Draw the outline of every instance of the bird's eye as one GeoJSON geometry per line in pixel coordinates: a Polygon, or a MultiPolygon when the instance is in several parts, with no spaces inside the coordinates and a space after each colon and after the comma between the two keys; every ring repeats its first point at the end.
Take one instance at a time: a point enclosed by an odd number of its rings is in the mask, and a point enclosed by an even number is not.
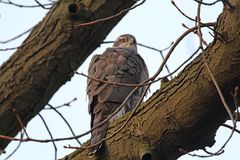
{"type": "Polygon", "coordinates": [[[124,39],[119,39],[119,42],[126,42],[126,39],[122,38],[124,39]]]}

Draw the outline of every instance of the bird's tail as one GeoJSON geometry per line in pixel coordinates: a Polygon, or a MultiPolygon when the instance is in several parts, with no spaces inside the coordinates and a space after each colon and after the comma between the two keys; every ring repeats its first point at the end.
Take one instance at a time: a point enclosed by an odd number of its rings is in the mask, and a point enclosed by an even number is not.
{"type": "MultiPolygon", "coordinates": [[[[91,156],[95,154],[102,146],[102,143],[100,143],[104,137],[105,137],[106,133],[109,123],[108,121],[102,125],[96,128],[91,132],[91,136],[90,145],[92,146],[89,150],[89,156],[91,156]]],[[[105,107],[102,106],[105,104],[100,104],[102,105],[101,107],[95,106],[95,108],[92,114],[92,128],[99,124],[100,123],[104,121],[105,118],[106,120],[105,111],[106,113],[105,107]]]]}

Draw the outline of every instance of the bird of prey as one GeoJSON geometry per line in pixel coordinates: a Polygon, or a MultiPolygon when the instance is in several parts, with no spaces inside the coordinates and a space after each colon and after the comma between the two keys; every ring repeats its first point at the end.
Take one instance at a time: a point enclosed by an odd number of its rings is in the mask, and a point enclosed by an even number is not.
{"type": "MultiPolygon", "coordinates": [[[[87,83],[87,93],[89,101],[89,112],[91,116],[91,128],[97,125],[103,121],[119,107],[129,94],[135,87],[115,85],[94,80],[94,79],[98,79],[104,81],[121,83],[130,84],[138,84],[145,80],[149,78],[148,70],[144,61],[137,51],[137,45],[135,37],[129,34],[125,34],[118,37],[114,43],[112,47],[106,49],[103,54],[99,55],[94,55],[89,65],[88,72],[88,76],[93,78],[88,78],[87,83]]],[[[90,147],[89,156],[94,154],[101,148],[102,144],[94,145],[99,142],[105,137],[109,122],[108,121],[102,125],[103,126],[98,127],[91,132],[91,138],[90,145],[94,147],[90,147]]],[[[127,112],[133,109],[140,99],[140,96],[144,91],[146,87],[140,87],[131,95],[128,101],[124,105],[122,109],[116,114],[110,120],[111,121],[120,117],[127,112]]]]}

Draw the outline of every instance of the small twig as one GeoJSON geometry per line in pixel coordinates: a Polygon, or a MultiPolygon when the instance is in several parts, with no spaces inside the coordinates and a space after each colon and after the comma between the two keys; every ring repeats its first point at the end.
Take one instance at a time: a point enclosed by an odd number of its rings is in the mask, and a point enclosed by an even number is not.
{"type": "Polygon", "coordinates": [[[139,6],[140,6],[144,3],[145,3],[146,0],[141,0],[143,1],[138,4],[134,6],[123,10],[114,15],[104,18],[89,22],[79,24],[74,27],[79,27],[92,25],[95,24],[109,20],[110,20],[119,16],[125,13],[138,7],[139,6]]]}
{"type": "Polygon", "coordinates": [[[211,3],[201,2],[203,1],[198,0],[194,0],[195,2],[200,3],[203,5],[206,5],[211,6],[219,2],[222,2],[224,6],[225,5],[229,5],[227,6],[231,9],[235,9],[234,8],[230,3],[228,0],[217,0],[211,3]]]}
{"type": "Polygon", "coordinates": [[[58,106],[54,106],[54,107],[51,105],[49,104],[46,105],[49,106],[50,108],[46,108],[45,106],[44,110],[49,110],[49,109],[53,109],[54,108],[54,109],[58,109],[63,107],[70,107],[71,106],[71,103],[75,102],[77,100],[77,98],[72,99],[71,101],[68,102],[58,106]],[[52,106],[51,108],[50,106],[52,106]],[[53,108],[52,107],[53,107],[53,108]]]}
{"type": "Polygon", "coordinates": [[[168,76],[172,75],[178,71],[182,66],[183,68],[183,64],[184,65],[189,61],[199,52],[200,48],[197,48],[195,52],[187,59],[173,71],[172,71],[170,75],[165,75],[167,76],[160,77],[154,81],[158,81],[168,77],[168,76]]]}
{"type": "Polygon", "coordinates": [[[239,123],[240,119],[240,115],[239,112],[235,112],[234,116],[235,116],[236,121],[238,121],[239,123]],[[237,120],[236,118],[237,116],[237,120]]]}
{"type": "Polygon", "coordinates": [[[5,4],[11,5],[22,8],[33,8],[40,7],[44,9],[49,9],[52,7],[47,8],[46,6],[52,6],[54,3],[53,2],[45,4],[41,4],[40,6],[40,4],[36,5],[26,5],[18,4],[9,0],[5,1],[0,1],[0,3],[5,4]]]}
{"type": "Polygon", "coordinates": [[[221,90],[214,76],[213,75],[211,70],[208,65],[206,61],[206,58],[203,52],[203,57],[205,65],[214,84],[217,90],[219,95],[224,107],[226,110],[232,122],[234,123],[235,120],[234,119],[231,111],[227,103],[226,102],[221,90]]]}
{"type": "Polygon", "coordinates": [[[231,126],[226,124],[222,124],[222,126],[223,126],[230,129],[235,131],[236,132],[240,134],[240,130],[237,129],[231,126]]]}
{"type": "Polygon", "coordinates": [[[52,14],[56,8],[57,4],[61,2],[59,1],[55,2],[57,3],[53,3],[52,7],[50,8],[52,8],[49,13],[45,19],[43,23],[40,27],[40,28],[37,33],[36,33],[28,39],[25,39],[28,41],[24,41],[20,46],[16,47],[1,49],[0,50],[1,51],[5,51],[17,49],[21,47],[23,47],[28,44],[34,40],[35,40],[36,36],[37,38],[38,36],[42,31],[45,27],[47,23],[52,15],[52,14]]]}
{"type": "MultiPolygon", "coordinates": [[[[172,42],[169,46],[161,50],[151,47],[148,46],[140,43],[138,43],[139,46],[150,49],[156,51],[158,51],[160,54],[163,60],[164,58],[164,56],[162,52],[170,48],[171,44],[172,46],[174,42],[172,42]]],[[[171,73],[169,67],[168,68],[167,64],[166,62],[165,67],[167,71],[170,76],[171,79],[173,79],[172,75],[169,73],[171,73]]]]}
{"type": "Polygon", "coordinates": [[[239,99],[239,88],[237,85],[234,89],[234,92],[232,93],[231,94],[233,98],[235,106],[238,107],[239,107],[240,104],[239,99]]]}
{"type": "Polygon", "coordinates": [[[160,50],[161,49],[157,49],[153,47],[151,47],[147,45],[145,45],[141,43],[138,43],[136,44],[142,47],[150,49],[161,53],[164,51],[165,51],[170,48],[173,44],[175,42],[171,42],[169,46],[165,48],[160,50]]]}
{"type": "MultiPolygon", "coordinates": [[[[192,21],[196,23],[197,22],[196,19],[192,18],[183,12],[176,4],[173,0],[171,1],[174,6],[183,16],[192,21]]],[[[215,33],[218,34],[217,32],[214,32],[216,31],[212,28],[210,27],[206,27],[215,33]]],[[[183,25],[182,23],[183,27],[188,28],[184,23],[183,25]]],[[[200,22],[202,26],[204,23],[200,22]]],[[[206,45],[207,45],[206,41],[205,44],[206,45]]]]}
{"type": "MultiPolygon", "coordinates": [[[[66,124],[70,130],[73,136],[76,137],[76,136],[73,130],[68,122],[65,118],[56,108],[49,104],[47,104],[50,108],[56,112],[63,120],[66,124]]],[[[82,145],[80,141],[76,138],[76,142],[77,141],[79,145],[82,145]]]]}
{"type": "Polygon", "coordinates": [[[26,135],[28,137],[29,137],[24,125],[23,124],[23,123],[18,113],[15,108],[13,108],[13,112],[18,121],[20,125],[20,126],[26,135]]]}
{"type": "Polygon", "coordinates": [[[21,37],[29,32],[34,28],[32,26],[31,28],[20,34],[14,37],[4,41],[0,41],[1,44],[5,44],[15,40],[21,37]]]}
{"type": "MultiPolygon", "coordinates": [[[[19,140],[17,147],[3,160],[7,160],[13,156],[20,147],[22,142],[20,141],[19,140]]],[[[20,137],[22,140],[24,136],[24,132],[22,130],[21,133],[20,137]]]]}
{"type": "MultiPolygon", "coordinates": [[[[148,46],[140,43],[138,43],[139,46],[153,50],[159,52],[163,60],[164,58],[163,51],[164,51],[170,48],[171,46],[174,42],[172,42],[169,46],[161,50],[157,49],[153,47],[148,46]]],[[[167,71],[170,76],[171,79],[173,79],[172,75],[168,66],[166,62],[165,67],[167,71]]]]}
{"type": "Polygon", "coordinates": [[[46,7],[46,4],[41,4],[38,0],[34,0],[41,8],[46,9],[50,9],[52,7],[46,7]]]}
{"type": "Polygon", "coordinates": [[[199,0],[194,0],[195,2],[200,3],[203,5],[206,5],[211,6],[217,3],[223,1],[221,0],[217,0],[213,2],[209,3],[203,2],[199,0]]]}
{"type": "Polygon", "coordinates": [[[95,81],[107,84],[121,86],[135,87],[139,87],[147,85],[146,83],[143,84],[139,83],[141,84],[137,84],[123,83],[113,82],[99,79],[89,76],[83,73],[78,73],[80,72],[75,71],[75,74],[77,74],[85,77],[94,81],[95,81]]]}
{"type": "Polygon", "coordinates": [[[195,22],[196,20],[193,18],[192,18],[183,12],[176,4],[174,0],[171,0],[171,2],[176,9],[185,17],[190,20],[195,22]]]}
{"type": "Polygon", "coordinates": [[[227,6],[231,9],[235,9],[234,8],[230,3],[228,0],[220,0],[222,1],[224,5],[229,5],[227,6]]]}
{"type": "MultiPolygon", "coordinates": [[[[172,46],[174,42],[170,42],[172,43],[167,47],[163,49],[160,49],[162,50],[149,46],[150,45],[145,45],[141,43],[137,43],[137,45],[145,48],[153,50],[158,52],[162,52],[167,50],[168,49],[172,46]]],[[[114,43],[114,41],[105,41],[103,42],[101,43],[103,44],[114,43]]]]}
{"type": "MultiPolygon", "coordinates": [[[[181,152],[190,156],[195,157],[203,158],[207,158],[212,156],[212,153],[211,156],[207,155],[201,155],[189,153],[189,152],[181,148],[179,148],[179,152],[181,152]]],[[[224,153],[224,150],[223,150],[216,155],[220,155],[224,153]]],[[[207,154],[207,152],[209,153],[211,152],[205,151],[207,154]]]]}
{"type": "MultiPolygon", "coordinates": [[[[210,155],[211,155],[215,154],[211,152],[206,150],[206,148],[201,149],[206,153],[210,155]]],[[[221,150],[223,151],[216,154],[215,155],[217,156],[222,154],[223,152],[224,154],[224,150],[221,150]]],[[[203,158],[204,158],[204,157],[203,156],[203,158]]]]}
{"type": "Polygon", "coordinates": [[[18,49],[18,48],[22,46],[17,46],[19,47],[6,48],[0,49],[0,51],[6,51],[18,49]]]}
{"type": "MultiPolygon", "coordinates": [[[[53,137],[51,132],[46,122],[40,113],[38,113],[38,115],[42,121],[44,125],[47,130],[48,133],[51,139],[53,140],[53,137]]],[[[55,157],[54,155],[55,159],[56,160],[57,160],[57,147],[55,143],[55,141],[52,141],[52,142],[54,149],[55,153],[54,151],[55,155],[54,153],[55,157]]]]}

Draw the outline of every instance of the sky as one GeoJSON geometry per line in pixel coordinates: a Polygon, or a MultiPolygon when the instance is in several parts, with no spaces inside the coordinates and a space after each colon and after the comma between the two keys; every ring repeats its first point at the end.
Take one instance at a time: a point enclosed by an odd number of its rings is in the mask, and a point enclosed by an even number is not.
{"type": "MultiPolygon", "coordinates": [[[[107,37],[105,41],[110,41],[114,40],[121,34],[129,33],[135,36],[138,42],[159,49],[163,49],[167,47],[181,35],[187,29],[182,26],[183,22],[187,27],[193,27],[195,24],[180,14],[172,4],[170,0],[147,0],[143,5],[129,12],[111,32],[107,37]]],[[[74,75],[71,80],[61,87],[56,94],[52,98],[49,103],[54,106],[58,106],[77,98],[77,101],[72,102],[70,107],[64,107],[59,110],[71,125],[76,135],[80,134],[90,129],[90,117],[88,113],[88,108],[86,94],[86,78],[82,77],[78,75],[74,75]]],[[[19,8],[15,6],[6,5],[0,3],[0,41],[7,40],[29,29],[42,20],[48,10],[39,8],[19,8]]],[[[44,143],[28,142],[22,144],[15,154],[9,160],[33,160],[54,160],[54,149],[52,143],[44,143]]],[[[183,40],[174,52],[167,64],[171,72],[176,68],[195,51],[198,44],[198,38],[193,33],[183,40]]],[[[49,110],[43,110],[40,112],[46,121],[55,138],[66,137],[72,136],[64,121],[53,111],[49,110]]],[[[149,69],[150,76],[154,74],[157,70],[162,61],[162,59],[159,53],[139,46],[138,51],[144,59],[149,69]]],[[[27,131],[30,137],[40,139],[45,139],[50,138],[40,118],[37,116],[27,124],[27,131]]],[[[235,134],[225,149],[225,153],[219,156],[208,158],[208,160],[235,160],[238,154],[238,143],[240,139],[239,135],[235,134]]],[[[202,9],[202,22],[215,22],[217,17],[222,11],[222,4],[218,3],[216,6],[207,6],[202,9]]],[[[194,18],[196,15],[197,4],[191,0],[175,0],[176,4],[188,15],[194,18]]],[[[231,131],[221,126],[216,135],[216,144],[209,150],[213,152],[218,150],[228,137],[231,131]]],[[[68,145],[77,146],[78,144],[74,141],[66,141],[56,142],[58,148],[57,157],[61,158],[74,151],[69,149],[64,149],[63,146],[68,145]]],[[[97,48],[79,68],[79,72],[87,73],[87,67],[93,54],[101,54],[106,48],[111,46],[111,44],[103,44],[97,48]]],[[[27,35],[7,44],[0,44],[0,49],[19,46],[27,35]]],[[[7,154],[0,156],[0,160],[3,160],[14,150],[18,143],[13,141],[6,149],[7,154]]],[[[7,60],[15,51],[8,51],[4,52],[0,51],[0,64],[7,60]]],[[[180,160],[196,160],[203,159],[186,155],[178,159],[180,160]]],[[[207,30],[204,30],[204,38],[210,43],[212,39],[207,30]]],[[[157,90],[161,82],[152,85],[150,95],[157,90]]],[[[35,4],[33,0],[23,0],[21,1],[14,1],[23,4],[35,4]]],[[[84,142],[90,138],[90,134],[80,139],[81,142],[84,142]]],[[[160,76],[167,74],[167,71],[164,69],[160,76]]],[[[195,152],[193,153],[202,155],[204,152],[195,152]]],[[[43,0],[40,2],[47,2],[43,0]]]]}

